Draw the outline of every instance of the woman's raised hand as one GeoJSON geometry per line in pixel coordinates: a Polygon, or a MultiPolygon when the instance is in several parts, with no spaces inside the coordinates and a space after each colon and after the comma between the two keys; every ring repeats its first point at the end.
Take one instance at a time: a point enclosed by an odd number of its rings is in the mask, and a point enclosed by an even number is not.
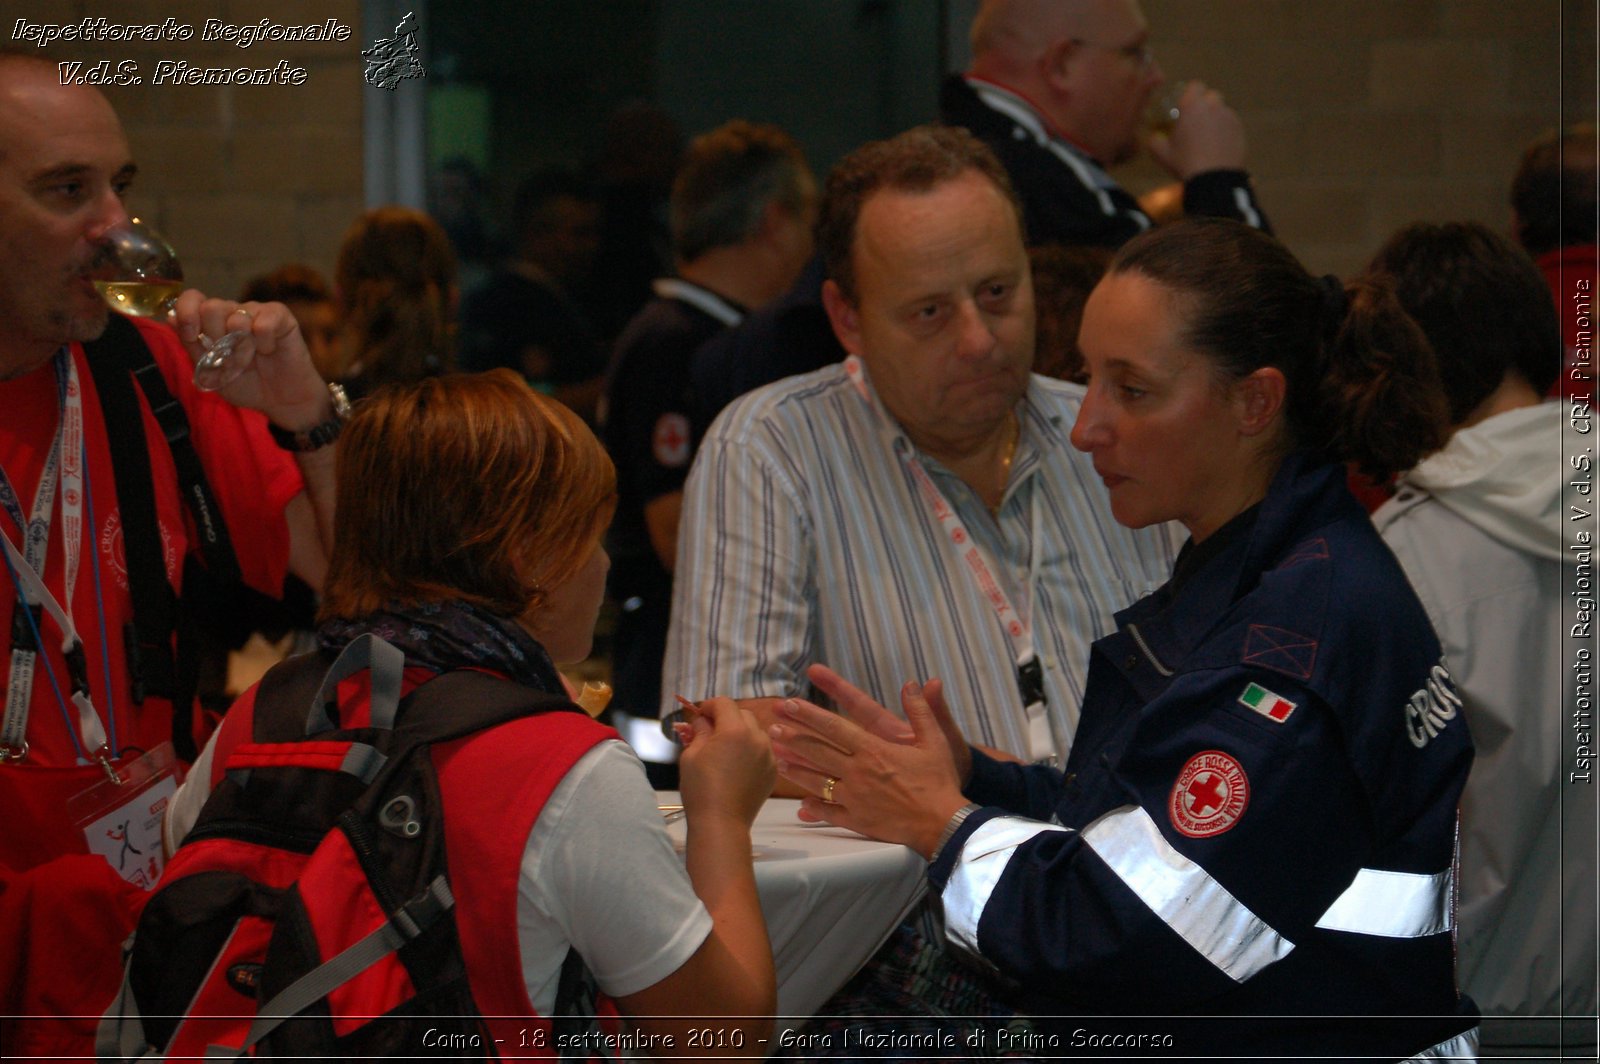
{"type": "Polygon", "coordinates": [[[698,703],[689,723],[694,732],[680,759],[680,787],[686,814],[690,822],[704,824],[707,818],[726,816],[738,820],[747,829],[768,796],[776,779],[774,758],[770,742],[753,715],[728,698],[712,698],[698,703]]]}

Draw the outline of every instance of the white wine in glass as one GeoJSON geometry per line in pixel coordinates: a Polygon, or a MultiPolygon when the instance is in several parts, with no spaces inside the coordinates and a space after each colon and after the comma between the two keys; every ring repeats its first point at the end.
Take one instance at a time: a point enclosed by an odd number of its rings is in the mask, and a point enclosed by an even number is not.
{"type": "Polygon", "coordinates": [[[159,318],[170,312],[177,297],[184,288],[181,280],[171,281],[93,281],[94,286],[109,305],[114,309],[124,313],[140,317],[159,318]]]}
{"type": "MultiPolygon", "coordinates": [[[[182,267],[172,246],[152,226],[135,217],[109,229],[102,236],[102,251],[93,271],[93,285],[108,305],[119,312],[152,319],[170,319],[178,296],[184,288],[182,267]]],[[[215,342],[202,332],[198,339],[205,353],[195,364],[194,385],[208,391],[222,389],[239,376],[253,362],[253,345],[239,343],[249,337],[248,331],[240,330],[228,333],[215,342]]]]}
{"type": "Polygon", "coordinates": [[[1171,135],[1181,115],[1180,103],[1187,87],[1187,81],[1179,80],[1166,83],[1147,105],[1143,118],[1146,134],[1158,134],[1171,135]]]}

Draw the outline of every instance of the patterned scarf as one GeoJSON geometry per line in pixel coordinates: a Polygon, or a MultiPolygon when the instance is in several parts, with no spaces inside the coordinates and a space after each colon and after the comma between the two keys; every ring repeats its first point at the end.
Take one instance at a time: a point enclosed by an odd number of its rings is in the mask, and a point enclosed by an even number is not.
{"type": "Polygon", "coordinates": [[[403,652],[408,665],[421,665],[442,672],[469,666],[498,671],[519,684],[552,694],[566,694],[560,676],[544,648],[518,623],[461,600],[382,609],[358,620],[334,620],[319,628],[318,641],[323,650],[336,654],[357,637],[370,631],[403,652]]]}

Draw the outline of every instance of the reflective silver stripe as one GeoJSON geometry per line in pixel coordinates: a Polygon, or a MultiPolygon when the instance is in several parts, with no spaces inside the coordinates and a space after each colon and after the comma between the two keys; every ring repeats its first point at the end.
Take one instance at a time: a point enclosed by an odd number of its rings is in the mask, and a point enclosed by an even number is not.
{"type": "Polygon", "coordinates": [[[1334,902],[1315,925],[1322,929],[1396,938],[1416,938],[1443,932],[1452,929],[1453,868],[1432,875],[1364,869],[1359,870],[1351,884],[1334,902]]]}
{"type": "Polygon", "coordinates": [[[975,953],[980,953],[978,945],[978,923],[999,879],[1016,848],[1039,834],[1050,832],[1066,832],[1065,828],[1018,817],[996,817],[985,822],[968,836],[942,895],[947,935],[952,941],[975,953]]]}
{"type": "Polygon", "coordinates": [[[1289,954],[1295,945],[1265,923],[1202,868],[1171,847],[1145,809],[1128,805],[1100,817],[1083,830],[1084,840],[1157,917],[1210,962],[1234,980],[1240,983],[1289,954]]]}
{"type": "Polygon", "coordinates": [[[1245,189],[1237,187],[1233,191],[1236,207],[1239,211],[1244,222],[1254,228],[1261,229],[1262,225],[1261,217],[1254,207],[1248,193],[1245,189]]]}
{"type": "Polygon", "coordinates": [[[1431,1047],[1407,1059],[1404,1064],[1443,1060],[1476,1061],[1479,1057],[1480,1027],[1474,1027],[1469,1031],[1431,1047]]]}

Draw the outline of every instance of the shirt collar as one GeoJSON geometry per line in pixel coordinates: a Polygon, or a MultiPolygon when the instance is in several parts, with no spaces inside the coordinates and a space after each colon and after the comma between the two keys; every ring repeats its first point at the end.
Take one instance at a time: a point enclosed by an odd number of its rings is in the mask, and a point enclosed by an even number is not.
{"type": "Polygon", "coordinates": [[[745,309],[708,288],[680,278],[661,278],[652,282],[652,292],[660,298],[673,299],[691,306],[729,327],[739,324],[745,316],[745,309]]]}
{"type": "Polygon", "coordinates": [[[1087,150],[1049,122],[1042,109],[1018,91],[989,80],[969,74],[962,77],[983,104],[1011,119],[1030,134],[1042,145],[1053,142],[1070,150],[1098,166],[1098,162],[1087,150]]]}
{"type": "MultiPolygon", "coordinates": [[[[1030,374],[1029,386],[1015,408],[1020,424],[1017,451],[1013,462],[1014,476],[1019,480],[1031,474],[1042,462],[1043,456],[1062,446],[1070,446],[1069,427],[1063,428],[1061,414],[1043,409],[1039,401],[1040,383],[1030,374]]],[[[856,379],[849,366],[853,363],[859,370],[860,389],[856,392],[878,428],[880,435],[896,454],[913,454],[933,472],[955,477],[943,464],[919,450],[896,419],[887,410],[872,384],[869,372],[863,360],[851,355],[845,361],[847,380],[856,379]]]]}
{"type": "Polygon", "coordinates": [[[1138,624],[1141,635],[1158,659],[1171,666],[1184,660],[1235,602],[1252,592],[1269,566],[1286,565],[1303,556],[1308,559],[1317,557],[1315,542],[1296,543],[1310,532],[1352,513],[1361,515],[1360,506],[1345,492],[1332,490],[1344,476],[1343,466],[1320,462],[1298,451],[1285,458],[1263,500],[1231,520],[1197,547],[1186,543],[1175,566],[1173,578],[1160,589],[1115,615],[1119,626],[1138,624]]]}

